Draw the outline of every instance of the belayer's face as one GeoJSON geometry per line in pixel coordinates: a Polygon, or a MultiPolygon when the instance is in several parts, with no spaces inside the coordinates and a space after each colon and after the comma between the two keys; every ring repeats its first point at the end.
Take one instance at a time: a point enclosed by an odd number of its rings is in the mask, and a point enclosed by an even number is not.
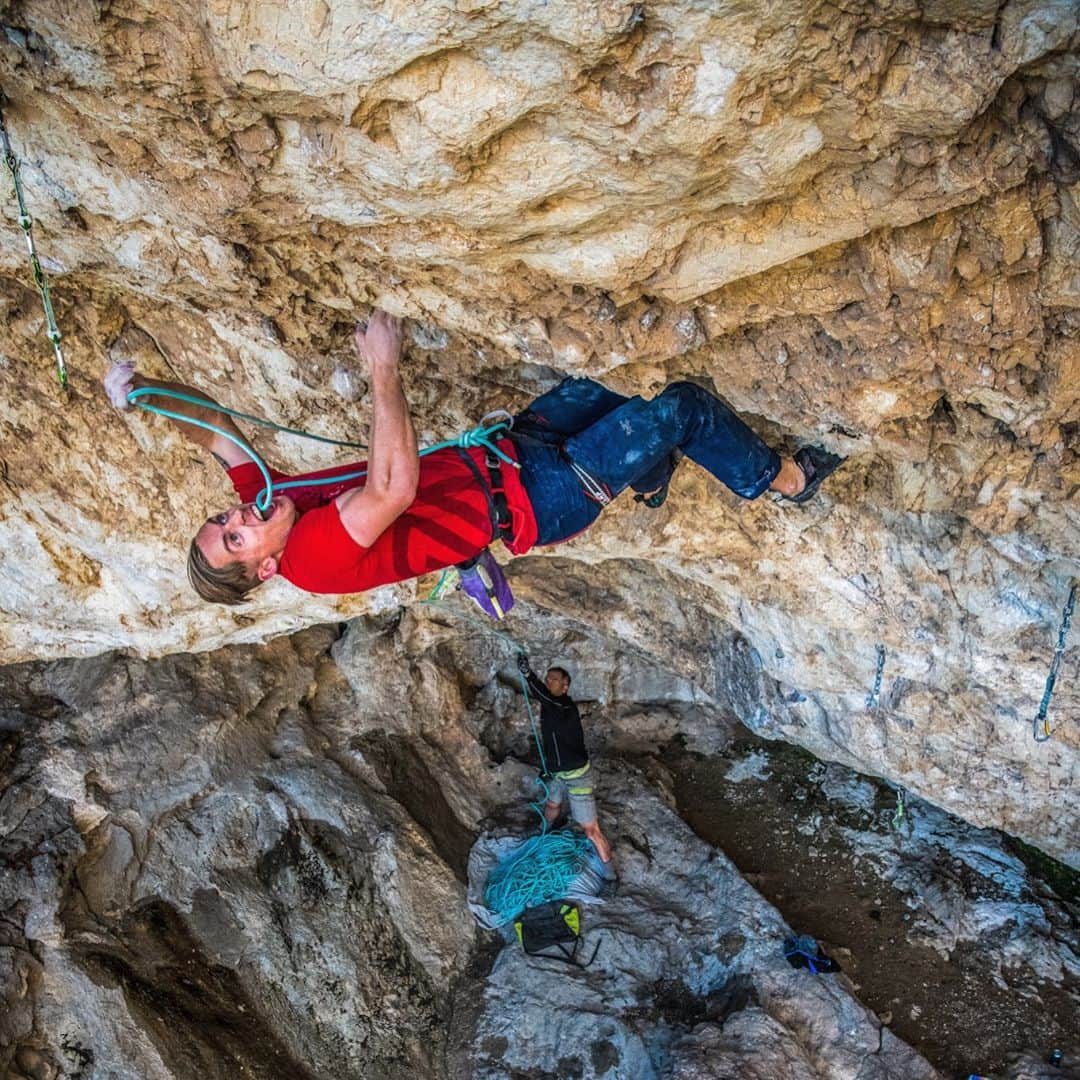
{"type": "Polygon", "coordinates": [[[562,696],[569,690],[569,680],[559,672],[553,670],[546,673],[545,684],[549,692],[554,696],[562,696]]]}
{"type": "Polygon", "coordinates": [[[237,505],[209,518],[196,535],[195,541],[212,567],[218,568],[240,560],[253,576],[266,559],[279,559],[289,533],[297,517],[295,505],[288,496],[279,495],[274,498],[267,512],[266,520],[260,520],[251,503],[237,505]]]}

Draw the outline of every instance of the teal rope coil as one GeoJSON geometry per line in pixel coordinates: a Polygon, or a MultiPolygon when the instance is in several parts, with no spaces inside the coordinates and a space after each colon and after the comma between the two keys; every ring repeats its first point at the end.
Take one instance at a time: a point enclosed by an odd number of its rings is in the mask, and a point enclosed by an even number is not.
{"type": "MultiPolygon", "coordinates": [[[[140,387],[128,392],[128,402],[152,413],[209,431],[226,439],[243,450],[258,468],[262,476],[264,487],[254,502],[259,511],[268,510],[274,493],[296,488],[326,486],[367,476],[365,469],[321,479],[273,482],[266,465],[251,445],[211,423],[151,404],[142,399],[155,396],[173,399],[203,407],[285,433],[329,444],[364,449],[366,444],[335,439],[280,425],[268,420],[222,406],[212,401],[177,391],[155,387],[140,387]]],[[[493,442],[499,432],[508,429],[508,425],[501,422],[490,426],[473,428],[452,439],[441,442],[419,451],[421,458],[442,449],[483,447],[504,462],[516,468],[521,467],[493,442]]]]}
{"type": "Polygon", "coordinates": [[[586,867],[592,850],[592,843],[583,835],[567,829],[554,832],[547,831],[529,839],[515,855],[499,864],[492,870],[484,890],[484,903],[503,925],[512,921],[528,908],[553,900],[564,899],[573,883],[586,867]]]}

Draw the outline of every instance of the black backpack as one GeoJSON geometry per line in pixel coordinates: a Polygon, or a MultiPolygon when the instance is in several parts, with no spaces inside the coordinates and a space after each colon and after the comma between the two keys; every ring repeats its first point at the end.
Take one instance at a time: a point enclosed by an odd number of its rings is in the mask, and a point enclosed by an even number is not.
{"type": "Polygon", "coordinates": [[[531,956],[559,960],[580,968],[586,968],[593,962],[599,947],[599,940],[588,962],[583,964],[577,961],[577,954],[582,942],[579,911],[576,905],[567,901],[551,901],[526,909],[514,922],[515,931],[524,951],[531,956]]]}

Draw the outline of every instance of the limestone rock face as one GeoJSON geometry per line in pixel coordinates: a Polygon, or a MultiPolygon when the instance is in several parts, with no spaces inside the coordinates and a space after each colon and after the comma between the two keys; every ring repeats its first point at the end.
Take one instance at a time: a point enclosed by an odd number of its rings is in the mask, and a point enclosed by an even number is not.
{"type": "MultiPolygon", "coordinates": [[[[721,683],[706,701],[688,678],[629,650],[613,635],[529,611],[544,637],[522,641],[535,654],[556,642],[567,664],[582,655],[577,692],[589,717],[588,739],[599,773],[599,814],[618,867],[618,892],[583,912],[589,969],[571,974],[550,962],[526,960],[517,944],[477,930],[466,901],[467,856],[477,834],[532,831],[535,771],[526,763],[530,739],[510,649],[463,621],[456,603],[441,609],[355,620],[344,634],[324,626],[265,644],[148,661],[120,654],[5,667],[0,674],[0,1074],[11,1079],[278,1080],[494,1080],[569,1074],[585,1080],[712,1080],[732,1076],[792,1080],[935,1080],[942,1075],[861,999],[856,967],[821,978],[788,966],[781,947],[792,928],[726,857],[680,821],[662,764],[640,765],[681,731],[689,748],[716,747],[731,736],[736,699],[721,683]]],[[[811,831],[815,845],[849,834],[848,857],[880,865],[894,905],[914,911],[904,936],[942,951],[974,949],[979,975],[972,1010],[976,1056],[992,983],[1016,1000],[1008,1016],[1039,1010],[1038,1031],[1020,1024],[1016,1043],[1032,1060],[993,1075],[1035,1078],[1047,1007],[1068,1019],[1048,1030],[1072,1040],[1080,956],[1073,906],[1033,881],[1000,842],[912,798],[903,836],[878,820],[870,785],[837,766],[816,765],[813,783],[844,811],[811,831]]],[[[718,638],[715,664],[735,687],[754,671],[718,638]]],[[[1080,1049],[1064,1043],[1071,1064],[1080,1049]]]]}
{"type": "MultiPolygon", "coordinates": [[[[275,584],[239,615],[201,608],[183,583],[183,548],[200,518],[231,499],[221,476],[148,416],[113,413],[98,386],[109,359],[133,356],[148,373],[196,383],[235,407],[318,432],[363,437],[370,398],[349,346],[350,322],[375,302],[411,318],[407,385],[425,443],[464,428],[494,405],[519,406],[563,373],[591,374],[628,393],[653,393],[671,378],[694,377],[716,388],[776,445],[822,441],[849,461],[807,508],[738,501],[688,462],[661,511],[619,504],[582,538],[558,552],[561,578],[597,600],[582,610],[709,695],[723,678],[698,630],[713,624],[756,674],[742,714],[755,729],[891,778],[978,824],[1003,827],[1076,864],[1077,816],[1061,796],[1077,783],[1077,650],[1066,652],[1051,713],[1054,740],[1037,746],[1030,735],[1071,577],[1077,575],[1080,393],[1080,122],[1077,6],[1069,0],[944,3],[781,4],[436,2],[417,5],[212,1],[92,4],[45,0],[5,8],[0,58],[5,108],[72,368],[70,396],[59,396],[11,200],[0,242],[4,326],[0,542],[0,654],[6,661],[128,648],[145,655],[208,649],[412,601],[413,584],[352,598],[308,598],[275,584]],[[883,654],[881,694],[866,707],[883,654]]],[[[283,437],[259,437],[263,453],[288,469],[329,463],[328,451],[283,437]]],[[[569,595],[539,554],[515,571],[518,588],[561,601],[569,595]]]]}

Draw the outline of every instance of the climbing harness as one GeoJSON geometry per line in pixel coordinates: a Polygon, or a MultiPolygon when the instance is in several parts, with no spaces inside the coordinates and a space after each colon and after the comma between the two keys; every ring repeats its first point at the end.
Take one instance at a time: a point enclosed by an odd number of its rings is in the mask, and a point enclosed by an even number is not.
{"type": "Polygon", "coordinates": [[[879,642],[876,646],[877,662],[874,684],[872,691],[867,697],[865,706],[867,711],[876,712],[878,708],[880,697],[880,693],[885,662],[885,646],[879,642]]]}
{"type": "Polygon", "coordinates": [[[1058,635],[1058,640],[1038,712],[1033,721],[1033,737],[1036,742],[1049,741],[1051,734],[1047,714],[1065,649],[1068,634],[1075,605],[1078,581],[1074,580],[1071,584],[1058,635]]]}
{"type": "Polygon", "coordinates": [[[41,297],[45,314],[47,335],[55,354],[59,382],[62,389],[66,390],[68,385],[66,366],[60,344],[62,336],[58,328],[48,284],[39,260],[32,231],[33,222],[26,206],[19,170],[19,162],[13,150],[8,130],[0,103],[0,138],[2,142],[5,163],[12,179],[19,212],[19,225],[23,231],[27,245],[32,271],[33,279],[41,297]]]}
{"type": "MultiPolygon", "coordinates": [[[[361,478],[367,475],[366,469],[319,479],[274,482],[266,465],[250,444],[211,423],[151,404],[143,399],[149,397],[163,397],[182,401],[246,420],[281,432],[336,445],[364,448],[363,444],[328,438],[298,429],[288,428],[268,420],[226,408],[208,400],[177,391],[156,387],[140,387],[129,392],[126,400],[150,412],[212,432],[223,437],[245,451],[260,471],[264,486],[253,504],[261,514],[268,510],[274,493],[296,488],[324,486],[361,478]]],[[[467,430],[457,437],[420,450],[421,457],[443,449],[483,447],[485,451],[504,463],[520,469],[519,464],[497,447],[495,441],[500,431],[508,430],[507,422],[500,422],[467,430]]]]}

